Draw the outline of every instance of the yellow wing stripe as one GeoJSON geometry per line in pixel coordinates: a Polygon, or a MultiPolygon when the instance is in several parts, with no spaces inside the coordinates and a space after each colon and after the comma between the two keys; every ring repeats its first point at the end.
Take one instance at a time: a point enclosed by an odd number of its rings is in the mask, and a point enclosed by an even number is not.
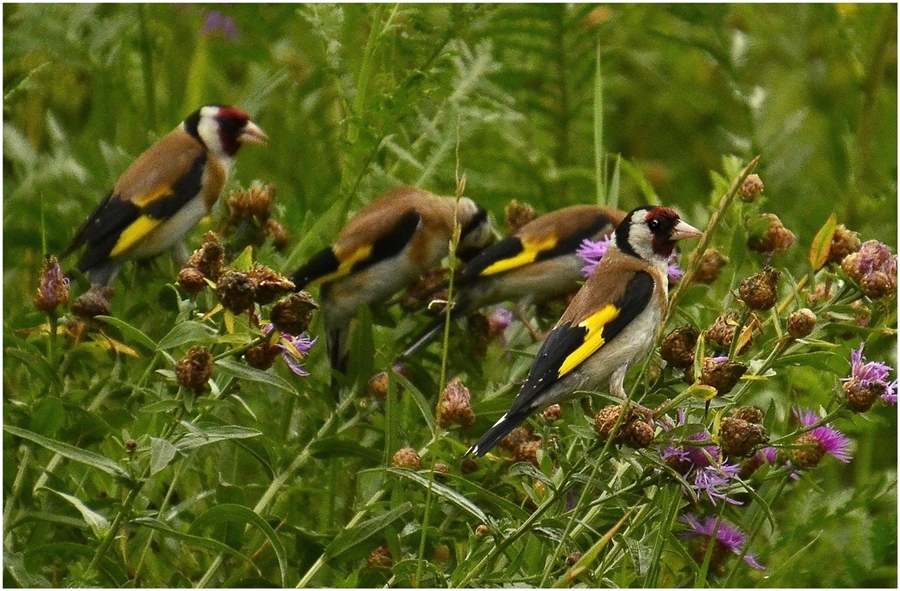
{"type": "Polygon", "coordinates": [[[140,208],[142,209],[149,205],[150,205],[162,198],[171,196],[173,192],[173,187],[164,185],[153,191],[134,197],[131,201],[140,208]]]}
{"type": "Polygon", "coordinates": [[[525,265],[534,261],[541,252],[554,248],[558,242],[556,237],[551,236],[540,240],[523,240],[523,251],[512,257],[502,259],[485,268],[479,275],[486,276],[504,272],[525,265]]]}
{"type": "Polygon", "coordinates": [[[587,332],[581,345],[565,358],[558,371],[558,377],[560,378],[575,368],[595,352],[606,342],[603,335],[604,327],[618,317],[620,309],[611,303],[607,305],[584,320],[577,326],[587,328],[587,332]]]}
{"type": "Polygon", "coordinates": [[[135,244],[143,239],[163,221],[149,216],[142,216],[138,218],[124,230],[110,252],[108,257],[116,257],[130,250],[135,244]]]}
{"type": "MultiPolygon", "coordinates": [[[[317,285],[327,283],[349,274],[356,263],[367,258],[371,255],[372,245],[366,245],[358,248],[341,261],[337,269],[333,272],[311,281],[309,285],[317,285]]],[[[340,252],[334,253],[339,260],[342,257],[340,252]]]]}

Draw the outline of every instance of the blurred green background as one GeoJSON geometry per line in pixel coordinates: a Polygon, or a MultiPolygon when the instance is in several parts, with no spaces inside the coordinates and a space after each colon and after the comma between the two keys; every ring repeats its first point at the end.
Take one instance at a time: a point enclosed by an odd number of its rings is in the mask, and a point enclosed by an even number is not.
{"type": "MultiPolygon", "coordinates": [[[[348,213],[397,184],[414,184],[437,193],[453,194],[457,175],[466,175],[466,193],[493,213],[502,228],[504,206],[512,199],[532,204],[539,212],[597,200],[596,112],[602,113],[602,145],[610,168],[616,155],[623,157],[619,204],[625,210],[653,198],[677,208],[688,221],[702,227],[717,200],[710,171],[721,171],[723,155],[762,159],[756,171],[765,183],[765,210],[777,214],[797,236],[797,245],[777,261],[800,278],[806,271],[806,248],[831,212],[864,239],[881,239],[897,252],[897,6],[892,4],[742,5],[224,5],[8,4],[4,6],[3,315],[6,334],[39,325],[44,320],[31,306],[43,252],[57,253],[67,246],[80,223],[134,158],[201,104],[226,103],[245,108],[270,136],[268,147],[241,150],[230,189],[260,181],[277,187],[277,216],[294,238],[286,253],[263,247],[258,259],[287,272],[328,242],[348,213]],[[598,101],[596,71],[598,48],[602,70],[602,102],[598,101]]],[[[789,531],[796,539],[769,554],[768,584],[779,586],[880,586],[896,584],[896,502],[885,502],[896,480],[896,439],[888,440],[897,422],[878,418],[870,428],[862,423],[857,458],[849,469],[831,464],[815,474],[828,485],[787,491],[772,538],[789,531]],[[870,490],[853,492],[853,484],[864,482],[870,490]]],[[[155,321],[144,298],[127,295],[153,276],[147,292],[170,305],[162,285],[174,276],[167,260],[157,275],[127,267],[118,283],[114,311],[158,339],[171,325],[155,321]]],[[[3,375],[6,402],[30,387],[25,369],[3,375]]],[[[227,215],[222,205],[190,235],[192,248],[227,215]]],[[[331,507],[315,518],[328,525],[341,521],[331,507]]],[[[868,350],[877,360],[893,353],[887,343],[868,350]]],[[[104,418],[114,427],[132,420],[124,413],[104,418]]],[[[300,498],[322,494],[318,486],[308,483],[300,498]]],[[[4,486],[15,476],[11,462],[5,462],[4,486]]]]}

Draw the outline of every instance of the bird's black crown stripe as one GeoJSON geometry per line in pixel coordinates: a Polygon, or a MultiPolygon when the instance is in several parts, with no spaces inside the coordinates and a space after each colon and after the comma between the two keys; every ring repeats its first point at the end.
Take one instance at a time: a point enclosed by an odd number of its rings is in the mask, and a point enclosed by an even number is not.
{"type": "Polygon", "coordinates": [[[468,223],[464,224],[461,229],[460,240],[464,240],[466,236],[476,229],[486,221],[488,215],[486,210],[476,205],[476,211],[474,216],[470,219],[468,223]]]}
{"type": "Polygon", "coordinates": [[[200,108],[187,117],[184,121],[184,128],[186,132],[197,140],[202,141],[199,135],[198,127],[200,119],[200,108]]]}
{"type": "Polygon", "coordinates": [[[641,211],[649,211],[649,207],[644,206],[634,209],[626,216],[621,224],[615,229],[615,239],[617,248],[622,252],[629,255],[637,257],[638,255],[634,250],[630,242],[630,232],[635,215],[641,211]]]}

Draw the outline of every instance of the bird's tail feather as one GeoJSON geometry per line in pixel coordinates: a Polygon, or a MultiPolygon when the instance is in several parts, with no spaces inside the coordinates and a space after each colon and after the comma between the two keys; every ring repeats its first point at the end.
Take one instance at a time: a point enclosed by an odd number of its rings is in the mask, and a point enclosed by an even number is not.
{"type": "Polygon", "coordinates": [[[528,417],[533,409],[529,409],[527,412],[509,413],[504,414],[465,454],[466,457],[471,454],[481,458],[484,455],[499,443],[504,437],[522,424],[528,417]]]}

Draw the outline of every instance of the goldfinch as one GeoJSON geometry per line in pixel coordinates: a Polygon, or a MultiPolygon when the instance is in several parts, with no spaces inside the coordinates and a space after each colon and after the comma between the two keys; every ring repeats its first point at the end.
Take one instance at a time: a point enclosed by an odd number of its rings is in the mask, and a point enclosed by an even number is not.
{"type": "Polygon", "coordinates": [[[644,206],[630,211],[616,229],[608,250],[539,349],[526,381],[507,412],[465,453],[482,456],[531,415],[547,406],[574,397],[578,392],[594,390],[606,381],[612,395],[625,399],[624,378],[630,367],[645,357],[655,340],[657,331],[666,314],[668,285],[667,261],[679,240],[697,237],[701,232],[680,219],[676,212],[669,208],[644,206]]]}
{"type": "Polygon", "coordinates": [[[456,218],[461,228],[458,253],[462,256],[467,250],[484,248],[494,237],[486,211],[469,198],[461,197],[458,202],[452,197],[440,197],[414,187],[402,186],[385,193],[361,209],[339,233],[332,244],[315,255],[290,277],[297,290],[314,285],[322,285],[320,300],[331,367],[345,374],[347,341],[350,323],[362,305],[383,302],[392,295],[414,283],[424,272],[438,265],[447,254],[456,218]]]}
{"type": "MultiPolygon", "coordinates": [[[[574,253],[584,239],[598,239],[612,232],[625,216],[624,212],[611,208],[589,205],[576,205],[558,210],[539,217],[521,227],[511,235],[484,250],[468,262],[456,279],[452,307],[452,317],[460,318],[481,307],[507,301],[517,301],[520,308],[575,291],[583,279],[581,270],[585,262],[574,253]]],[[[400,359],[405,359],[427,344],[444,326],[444,315],[433,320],[421,335],[400,355],[400,359]]]]}
{"type": "Polygon", "coordinates": [[[110,285],[125,261],[152,257],[170,248],[181,264],[189,257],[183,237],[208,212],[218,199],[230,173],[234,157],[242,143],[264,143],[268,137],[242,110],[229,106],[204,106],[189,116],[177,127],[141,154],[121,176],[111,190],[83,224],[61,258],[84,245],[88,247],[77,265],[79,270],[86,273],[93,284],[110,285]]]}

